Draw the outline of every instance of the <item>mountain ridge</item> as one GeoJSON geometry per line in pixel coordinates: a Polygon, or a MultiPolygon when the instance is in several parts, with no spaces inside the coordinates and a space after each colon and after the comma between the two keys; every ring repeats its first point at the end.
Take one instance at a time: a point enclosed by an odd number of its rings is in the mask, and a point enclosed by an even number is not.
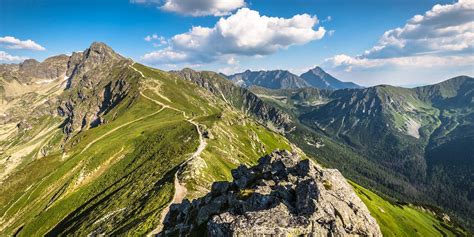
{"type": "Polygon", "coordinates": [[[243,72],[230,75],[226,77],[237,85],[247,88],[247,87],[256,86],[264,87],[270,89],[291,89],[308,87],[312,87],[322,89],[329,89],[333,90],[337,89],[354,88],[362,88],[353,82],[343,82],[335,78],[323,70],[319,67],[316,67],[298,76],[286,70],[275,70],[263,71],[265,70],[255,71],[247,70],[243,72]]]}
{"type": "Polygon", "coordinates": [[[255,71],[245,70],[247,71],[227,76],[232,81],[237,85],[244,87],[248,87],[252,85],[257,85],[273,89],[290,88],[300,88],[309,86],[309,84],[300,78],[296,75],[286,70],[255,71]]]}
{"type": "MultiPolygon", "coordinates": [[[[241,164],[254,165],[258,159],[274,150],[290,150],[307,159],[306,154],[283,136],[297,132],[298,121],[284,110],[273,106],[257,96],[252,91],[236,86],[216,73],[208,72],[197,72],[186,69],[179,72],[166,72],[139,64],[117,55],[106,44],[94,43],[85,51],[71,55],[67,63],[60,63],[60,74],[54,66],[49,75],[60,76],[52,79],[34,78],[35,83],[19,83],[25,78],[4,79],[5,71],[0,71],[0,86],[6,90],[1,91],[3,116],[0,128],[0,179],[0,234],[24,236],[41,235],[53,236],[71,234],[144,235],[154,230],[160,225],[165,207],[173,200],[178,184],[188,198],[195,199],[207,193],[212,182],[232,179],[231,170],[241,164]],[[200,136],[207,144],[198,156],[189,156],[200,149],[200,136]],[[20,93],[12,94],[17,89],[20,93]]],[[[436,233],[435,227],[449,233],[455,233],[442,226],[452,223],[438,221],[428,212],[417,211],[428,225],[418,230],[423,233],[436,233]]],[[[408,212],[393,213],[394,218],[405,216],[408,212]]],[[[18,70],[13,65],[0,70],[18,70]]],[[[301,98],[311,95],[311,88],[301,98]]]]}
{"type": "Polygon", "coordinates": [[[339,168],[346,176],[353,177],[360,183],[368,183],[381,192],[388,193],[403,200],[421,202],[425,201],[435,205],[439,205],[455,216],[461,217],[469,226],[469,217],[474,209],[472,199],[474,192],[472,185],[472,178],[469,174],[473,172],[472,149],[468,144],[474,142],[474,112],[474,78],[466,76],[458,76],[436,84],[411,89],[386,85],[382,85],[361,89],[349,89],[330,91],[327,95],[316,89],[305,98],[314,98],[315,103],[309,104],[302,103],[304,99],[295,96],[302,92],[300,88],[287,91],[255,90],[257,95],[291,114],[296,124],[303,123],[296,130],[291,140],[299,145],[305,152],[322,158],[329,166],[339,168]],[[354,160],[350,157],[362,156],[350,163],[351,169],[340,163],[344,160],[354,160]],[[373,169],[370,180],[365,178],[367,170],[373,169]],[[334,154],[340,150],[340,158],[336,159],[334,154]],[[379,174],[374,170],[384,170],[385,175],[379,174]],[[364,164],[361,160],[369,162],[364,164]]]}

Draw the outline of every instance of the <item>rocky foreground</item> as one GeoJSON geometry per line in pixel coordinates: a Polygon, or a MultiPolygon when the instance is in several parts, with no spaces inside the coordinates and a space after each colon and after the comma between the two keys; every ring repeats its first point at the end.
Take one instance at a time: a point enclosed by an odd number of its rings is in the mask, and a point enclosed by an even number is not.
{"type": "Polygon", "coordinates": [[[159,236],[300,236],[382,236],[378,225],[366,207],[353,191],[339,171],[332,169],[324,169],[308,160],[301,160],[299,156],[286,151],[275,151],[269,155],[262,157],[257,165],[249,168],[243,165],[232,171],[234,182],[216,182],[212,185],[211,192],[201,198],[191,201],[186,200],[179,204],[172,205],[165,219],[164,228],[159,236]]]}

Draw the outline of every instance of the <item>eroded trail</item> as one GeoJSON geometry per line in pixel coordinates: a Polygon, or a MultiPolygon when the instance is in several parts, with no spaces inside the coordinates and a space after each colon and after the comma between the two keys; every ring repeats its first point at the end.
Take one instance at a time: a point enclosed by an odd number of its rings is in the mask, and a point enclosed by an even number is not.
{"type": "MultiPolygon", "coordinates": [[[[187,119],[188,118],[185,112],[179,109],[173,107],[169,105],[165,104],[146,95],[141,91],[140,94],[144,97],[153,102],[159,105],[163,108],[168,108],[182,113],[188,123],[189,122],[195,126],[199,136],[199,145],[195,152],[187,159],[182,163],[179,166],[174,176],[174,188],[175,190],[172,201],[162,210],[158,227],[151,232],[148,236],[153,236],[157,234],[161,231],[163,227],[163,223],[166,216],[169,211],[171,205],[175,203],[181,203],[187,194],[187,190],[185,186],[180,183],[178,175],[182,170],[188,162],[195,158],[200,156],[207,146],[207,142],[204,138],[199,124],[191,119],[187,119]]],[[[146,88],[150,89],[160,97],[166,100],[171,102],[168,98],[160,94],[158,90],[153,89],[155,88],[146,88]]],[[[131,65],[130,67],[137,72],[144,78],[146,78],[143,73],[135,68],[131,65]]]]}
{"type": "Polygon", "coordinates": [[[196,128],[199,135],[199,145],[196,151],[186,160],[179,166],[177,171],[174,176],[174,184],[175,192],[172,200],[163,210],[160,219],[159,225],[156,229],[151,232],[149,236],[153,236],[159,233],[163,228],[163,223],[166,216],[169,211],[171,205],[177,203],[181,203],[184,199],[187,193],[186,187],[179,182],[178,174],[179,174],[188,162],[197,157],[203,152],[207,145],[206,141],[203,137],[202,132],[199,126],[195,121],[191,120],[186,120],[193,124],[196,128]]]}

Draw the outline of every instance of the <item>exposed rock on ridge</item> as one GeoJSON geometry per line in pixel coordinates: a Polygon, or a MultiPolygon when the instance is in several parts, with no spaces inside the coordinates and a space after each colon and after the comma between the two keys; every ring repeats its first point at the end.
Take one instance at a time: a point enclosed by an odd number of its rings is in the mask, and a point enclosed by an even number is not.
{"type": "Polygon", "coordinates": [[[301,160],[296,154],[292,154],[286,151],[276,151],[271,154],[263,157],[259,161],[258,165],[248,168],[243,165],[232,171],[234,182],[217,182],[212,185],[211,192],[205,196],[190,202],[186,200],[179,204],[172,206],[165,220],[164,229],[160,236],[192,236],[196,235],[223,236],[292,236],[300,235],[311,236],[382,236],[378,225],[365,206],[339,172],[333,169],[323,169],[308,160],[301,160]]]}
{"type": "Polygon", "coordinates": [[[95,42],[91,45],[89,49],[79,53],[74,53],[70,58],[67,71],[70,75],[68,81],[66,92],[61,99],[58,109],[59,114],[66,117],[66,121],[64,125],[64,133],[69,134],[91,127],[94,127],[104,122],[103,116],[117,104],[126,96],[133,85],[130,82],[134,77],[127,72],[131,71],[127,66],[132,64],[132,61],[125,58],[114,52],[111,48],[104,44],[95,42]]]}

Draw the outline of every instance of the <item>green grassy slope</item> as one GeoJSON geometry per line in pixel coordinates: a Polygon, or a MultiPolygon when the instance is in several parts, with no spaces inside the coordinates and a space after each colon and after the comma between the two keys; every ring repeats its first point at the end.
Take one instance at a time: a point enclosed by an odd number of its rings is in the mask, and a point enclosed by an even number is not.
{"type": "MultiPolygon", "coordinates": [[[[255,164],[258,158],[275,149],[293,149],[287,139],[257,123],[248,115],[228,104],[220,97],[195,84],[168,73],[136,64],[124,72],[130,76],[130,83],[139,83],[120,103],[105,115],[105,124],[76,134],[63,144],[60,128],[54,127],[48,140],[42,143],[57,147],[44,157],[28,157],[0,186],[0,236],[45,236],[98,234],[131,236],[144,235],[157,227],[163,210],[174,197],[174,175],[178,172],[179,181],[187,188],[187,198],[199,197],[208,190],[213,181],[231,179],[230,170],[241,164],[255,164]],[[192,159],[181,170],[177,167],[188,159],[199,145],[199,133],[189,119],[197,123],[204,135],[207,146],[199,157],[192,159]],[[64,152],[60,151],[59,146],[64,146],[64,152]]],[[[415,214],[435,220],[433,216],[410,212],[396,212],[388,223],[380,222],[383,231],[394,232],[415,214]]],[[[449,233],[439,222],[432,221],[436,226],[425,225],[427,234],[442,235],[435,227],[449,233]]],[[[48,119],[31,129],[37,133],[42,129],[38,126],[48,126],[59,121],[48,119]]],[[[20,145],[29,141],[26,137],[16,141],[20,145]]],[[[377,205],[390,204],[379,197],[377,205]]],[[[366,202],[372,212],[373,202],[366,202]]],[[[380,213],[375,212],[374,216],[379,219],[380,213]]]]}
{"type": "Polygon", "coordinates": [[[433,212],[416,206],[389,202],[376,194],[358,185],[353,182],[349,182],[353,187],[356,193],[367,206],[371,214],[377,221],[384,236],[463,236],[468,234],[463,230],[448,224],[447,224],[433,212]]]}
{"type": "MultiPolygon", "coordinates": [[[[36,236],[43,235],[54,236],[74,233],[81,235],[104,233],[111,235],[140,235],[148,233],[158,226],[161,212],[172,199],[174,191],[173,179],[179,165],[191,156],[198,146],[198,133],[195,126],[187,120],[192,119],[199,124],[201,130],[206,132],[208,145],[200,157],[191,161],[179,176],[188,189],[188,197],[197,197],[216,180],[229,179],[231,169],[242,163],[252,164],[262,155],[276,148],[291,149],[287,140],[256,123],[204,89],[170,74],[139,65],[135,67],[145,75],[140,80],[140,89],[126,98],[106,115],[108,123],[79,133],[66,141],[64,155],[57,151],[39,159],[32,159],[10,175],[0,187],[0,235],[36,236]]],[[[130,68],[130,73],[139,73],[130,68]]]]}

